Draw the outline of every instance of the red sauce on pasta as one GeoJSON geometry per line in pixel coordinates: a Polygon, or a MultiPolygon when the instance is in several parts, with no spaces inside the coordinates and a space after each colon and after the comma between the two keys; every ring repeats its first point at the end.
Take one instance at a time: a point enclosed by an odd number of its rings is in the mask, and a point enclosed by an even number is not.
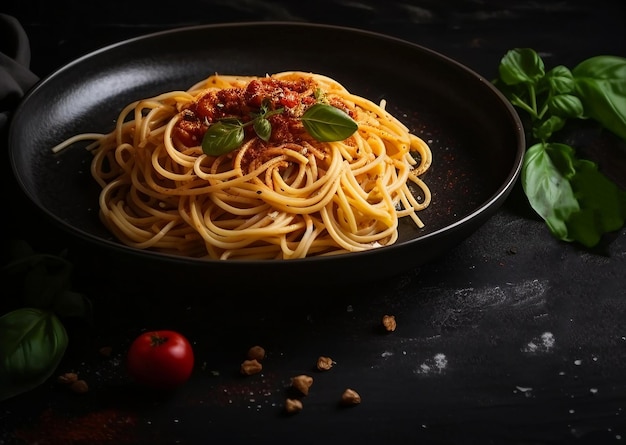
{"type": "MultiPolygon", "coordinates": [[[[221,119],[228,118],[236,118],[243,122],[250,120],[253,113],[258,113],[263,101],[268,101],[269,109],[273,110],[283,108],[283,112],[269,117],[272,127],[270,142],[277,143],[294,142],[300,140],[305,133],[299,118],[305,109],[316,102],[315,93],[316,86],[314,80],[302,78],[297,80],[279,80],[271,78],[254,79],[244,88],[232,88],[213,91],[209,91],[201,96],[197,100],[182,111],[182,118],[178,121],[173,130],[174,137],[183,144],[187,146],[195,146],[200,144],[209,125],[221,119]]],[[[251,138],[254,134],[251,127],[247,127],[248,134],[251,138]]]]}

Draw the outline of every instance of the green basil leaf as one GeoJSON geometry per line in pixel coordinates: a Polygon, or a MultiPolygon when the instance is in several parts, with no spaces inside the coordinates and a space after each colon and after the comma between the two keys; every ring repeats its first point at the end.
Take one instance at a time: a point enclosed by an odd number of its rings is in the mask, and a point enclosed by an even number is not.
{"type": "Polygon", "coordinates": [[[565,123],[565,119],[555,115],[553,115],[541,122],[533,124],[532,133],[535,138],[539,140],[544,141],[551,137],[553,133],[559,130],[563,127],[565,123]]]}
{"type": "Polygon", "coordinates": [[[267,142],[270,138],[272,130],[271,124],[268,119],[264,118],[258,118],[254,121],[253,126],[254,130],[258,137],[267,142]]]}
{"type": "Polygon", "coordinates": [[[67,348],[68,339],[66,331],[62,323],[52,312],[31,308],[23,308],[8,313],[0,317],[0,401],[37,387],[51,376],[58,366],[67,348]]]}
{"type": "Polygon", "coordinates": [[[571,184],[580,206],[580,210],[571,214],[567,222],[569,237],[588,247],[593,247],[599,242],[603,234],[619,230],[626,221],[626,193],[599,171],[596,164],[587,160],[578,160],[575,165],[576,173],[571,180],[571,184]]]}
{"type": "Polygon", "coordinates": [[[64,258],[54,255],[32,253],[26,257],[22,256],[1,267],[1,277],[7,287],[16,290],[18,295],[22,295],[25,306],[41,308],[49,308],[53,303],[57,294],[67,291],[71,286],[71,275],[73,268],[71,263],[64,258]]]}
{"type": "Polygon", "coordinates": [[[72,264],[68,261],[58,256],[46,255],[37,255],[38,260],[27,273],[24,279],[24,302],[26,306],[41,308],[49,308],[55,299],[56,295],[71,289],[71,276],[73,269],[72,264]]]}
{"type": "Polygon", "coordinates": [[[285,108],[277,108],[279,109],[271,110],[265,110],[261,116],[263,118],[268,118],[271,116],[283,113],[284,109],[285,108]]]}
{"type": "Polygon", "coordinates": [[[576,241],[587,247],[593,247],[599,242],[603,234],[620,229],[626,221],[626,193],[599,171],[596,164],[590,161],[577,159],[573,149],[568,145],[556,143],[535,144],[527,150],[524,160],[521,179],[526,194],[532,207],[545,221],[552,234],[563,241],[576,241]]]}
{"type": "Polygon", "coordinates": [[[270,109],[271,102],[268,98],[264,98],[261,103],[260,109],[258,114],[255,115],[257,116],[265,116],[268,112],[270,109]]]}
{"type": "Polygon", "coordinates": [[[243,125],[238,121],[218,121],[210,126],[204,136],[202,142],[202,148],[204,153],[211,156],[219,156],[230,152],[236,149],[243,143],[244,137],[244,132],[243,125]]]}
{"type": "Polygon", "coordinates": [[[8,257],[15,259],[21,259],[29,257],[35,254],[35,252],[31,246],[25,240],[21,239],[13,239],[9,240],[8,247],[8,257]]]}
{"type": "Polygon", "coordinates": [[[358,128],[358,124],[345,112],[333,106],[319,103],[317,103],[306,110],[301,119],[306,130],[312,137],[319,141],[324,142],[342,141],[351,136],[358,128]]]}
{"type": "Polygon", "coordinates": [[[569,181],[563,175],[552,161],[549,151],[554,151],[556,156],[563,158],[571,158],[573,154],[573,149],[567,145],[555,143],[538,143],[527,149],[524,158],[521,175],[522,186],[532,208],[543,218],[552,234],[559,239],[570,241],[566,222],[572,213],[580,209],[569,181]]]}
{"type": "Polygon", "coordinates": [[[626,140],[626,58],[614,56],[596,56],[583,61],[572,70],[575,82],[577,94],[583,104],[586,116],[595,120],[621,138],[626,140]]]}
{"type": "Polygon", "coordinates": [[[555,143],[544,146],[551,162],[561,176],[569,181],[573,178],[576,173],[576,169],[575,165],[577,161],[574,150],[571,146],[563,144],[553,144],[555,143]]]}
{"type": "Polygon", "coordinates": [[[499,76],[507,85],[526,84],[536,85],[545,74],[545,69],[543,61],[540,57],[533,49],[527,48],[517,48],[507,52],[501,60],[499,67],[499,76]]]}
{"type": "Polygon", "coordinates": [[[70,290],[66,290],[56,295],[51,309],[54,313],[62,317],[80,317],[90,320],[93,314],[93,309],[91,301],[82,294],[70,290]]]}
{"type": "Polygon", "coordinates": [[[546,82],[548,90],[557,94],[565,94],[573,92],[575,88],[575,82],[571,70],[564,66],[560,65],[555,67],[547,72],[543,81],[546,82]]]}
{"type": "Polygon", "coordinates": [[[551,97],[547,103],[549,111],[555,115],[565,118],[579,118],[583,116],[583,107],[582,103],[578,97],[570,94],[558,94],[551,97]]]}

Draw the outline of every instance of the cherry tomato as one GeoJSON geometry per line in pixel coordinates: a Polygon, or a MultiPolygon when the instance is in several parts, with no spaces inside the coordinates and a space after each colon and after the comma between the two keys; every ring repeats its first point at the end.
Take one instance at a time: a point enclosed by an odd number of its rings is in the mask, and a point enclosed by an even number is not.
{"type": "Polygon", "coordinates": [[[188,340],[180,333],[168,330],[158,330],[143,333],[134,340],[129,349],[127,356],[127,367],[130,375],[138,384],[158,389],[173,389],[182,385],[188,380],[192,373],[194,362],[193,350],[188,340]]]}

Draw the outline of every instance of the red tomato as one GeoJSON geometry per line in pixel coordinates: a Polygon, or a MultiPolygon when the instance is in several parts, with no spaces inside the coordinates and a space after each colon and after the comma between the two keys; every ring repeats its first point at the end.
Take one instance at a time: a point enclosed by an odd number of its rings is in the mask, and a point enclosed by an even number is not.
{"type": "Polygon", "coordinates": [[[180,386],[188,380],[192,372],[194,363],[194,356],[192,348],[188,340],[178,332],[166,330],[144,332],[134,340],[129,349],[127,356],[127,365],[130,376],[139,384],[158,389],[172,389],[180,386]]]}

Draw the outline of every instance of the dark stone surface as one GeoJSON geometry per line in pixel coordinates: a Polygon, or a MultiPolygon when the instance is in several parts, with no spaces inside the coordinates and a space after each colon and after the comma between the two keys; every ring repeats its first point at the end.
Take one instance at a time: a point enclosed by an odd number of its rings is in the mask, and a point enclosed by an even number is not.
{"type": "MultiPolygon", "coordinates": [[[[19,230],[40,217],[25,200],[10,198],[10,224],[15,236],[24,237],[38,250],[55,254],[65,249],[75,264],[74,289],[91,297],[95,308],[93,324],[69,323],[70,347],[58,372],[76,371],[90,383],[88,394],[75,395],[51,380],[34,390],[0,403],[0,443],[77,444],[186,443],[350,443],[501,444],[622,443],[626,438],[626,236],[624,229],[594,251],[555,240],[531,210],[518,186],[502,208],[476,232],[442,257],[401,276],[357,287],[331,289],[320,295],[275,286],[241,298],[212,294],[210,282],[201,290],[161,280],[158,271],[129,282],[103,280],[99,274],[108,258],[91,256],[89,247],[42,223],[42,231],[19,230]],[[142,392],[128,382],[123,365],[126,347],[142,329],[169,328],[185,332],[194,345],[197,365],[190,383],[174,393],[159,395],[142,392]],[[282,415],[290,377],[304,372],[316,380],[300,414],[292,417],[282,415]],[[260,344],[268,351],[263,374],[242,378],[238,368],[249,346],[260,344]],[[338,408],[339,397],[347,386],[359,391],[364,402],[351,409],[338,408]],[[325,374],[313,369],[319,355],[331,356],[337,364],[325,374]],[[381,332],[380,321],[384,314],[395,314],[398,326],[395,332],[381,332]],[[97,352],[105,345],[113,349],[107,358],[97,352]]],[[[196,24],[260,20],[298,20],[363,28],[412,41],[451,57],[491,79],[503,54],[513,47],[533,47],[545,58],[546,64],[572,66],[590,56],[604,54],[626,56],[625,5],[622,1],[571,2],[455,1],[373,2],[207,1],[139,7],[140,2],[23,2],[6,10],[20,20],[30,39],[33,71],[41,78],[77,57],[107,44],[155,31],[196,24]]],[[[625,144],[592,128],[582,127],[571,131],[571,141],[585,143],[581,150],[624,187],[625,144]]],[[[4,289],[2,301],[11,304],[4,289]]]]}

